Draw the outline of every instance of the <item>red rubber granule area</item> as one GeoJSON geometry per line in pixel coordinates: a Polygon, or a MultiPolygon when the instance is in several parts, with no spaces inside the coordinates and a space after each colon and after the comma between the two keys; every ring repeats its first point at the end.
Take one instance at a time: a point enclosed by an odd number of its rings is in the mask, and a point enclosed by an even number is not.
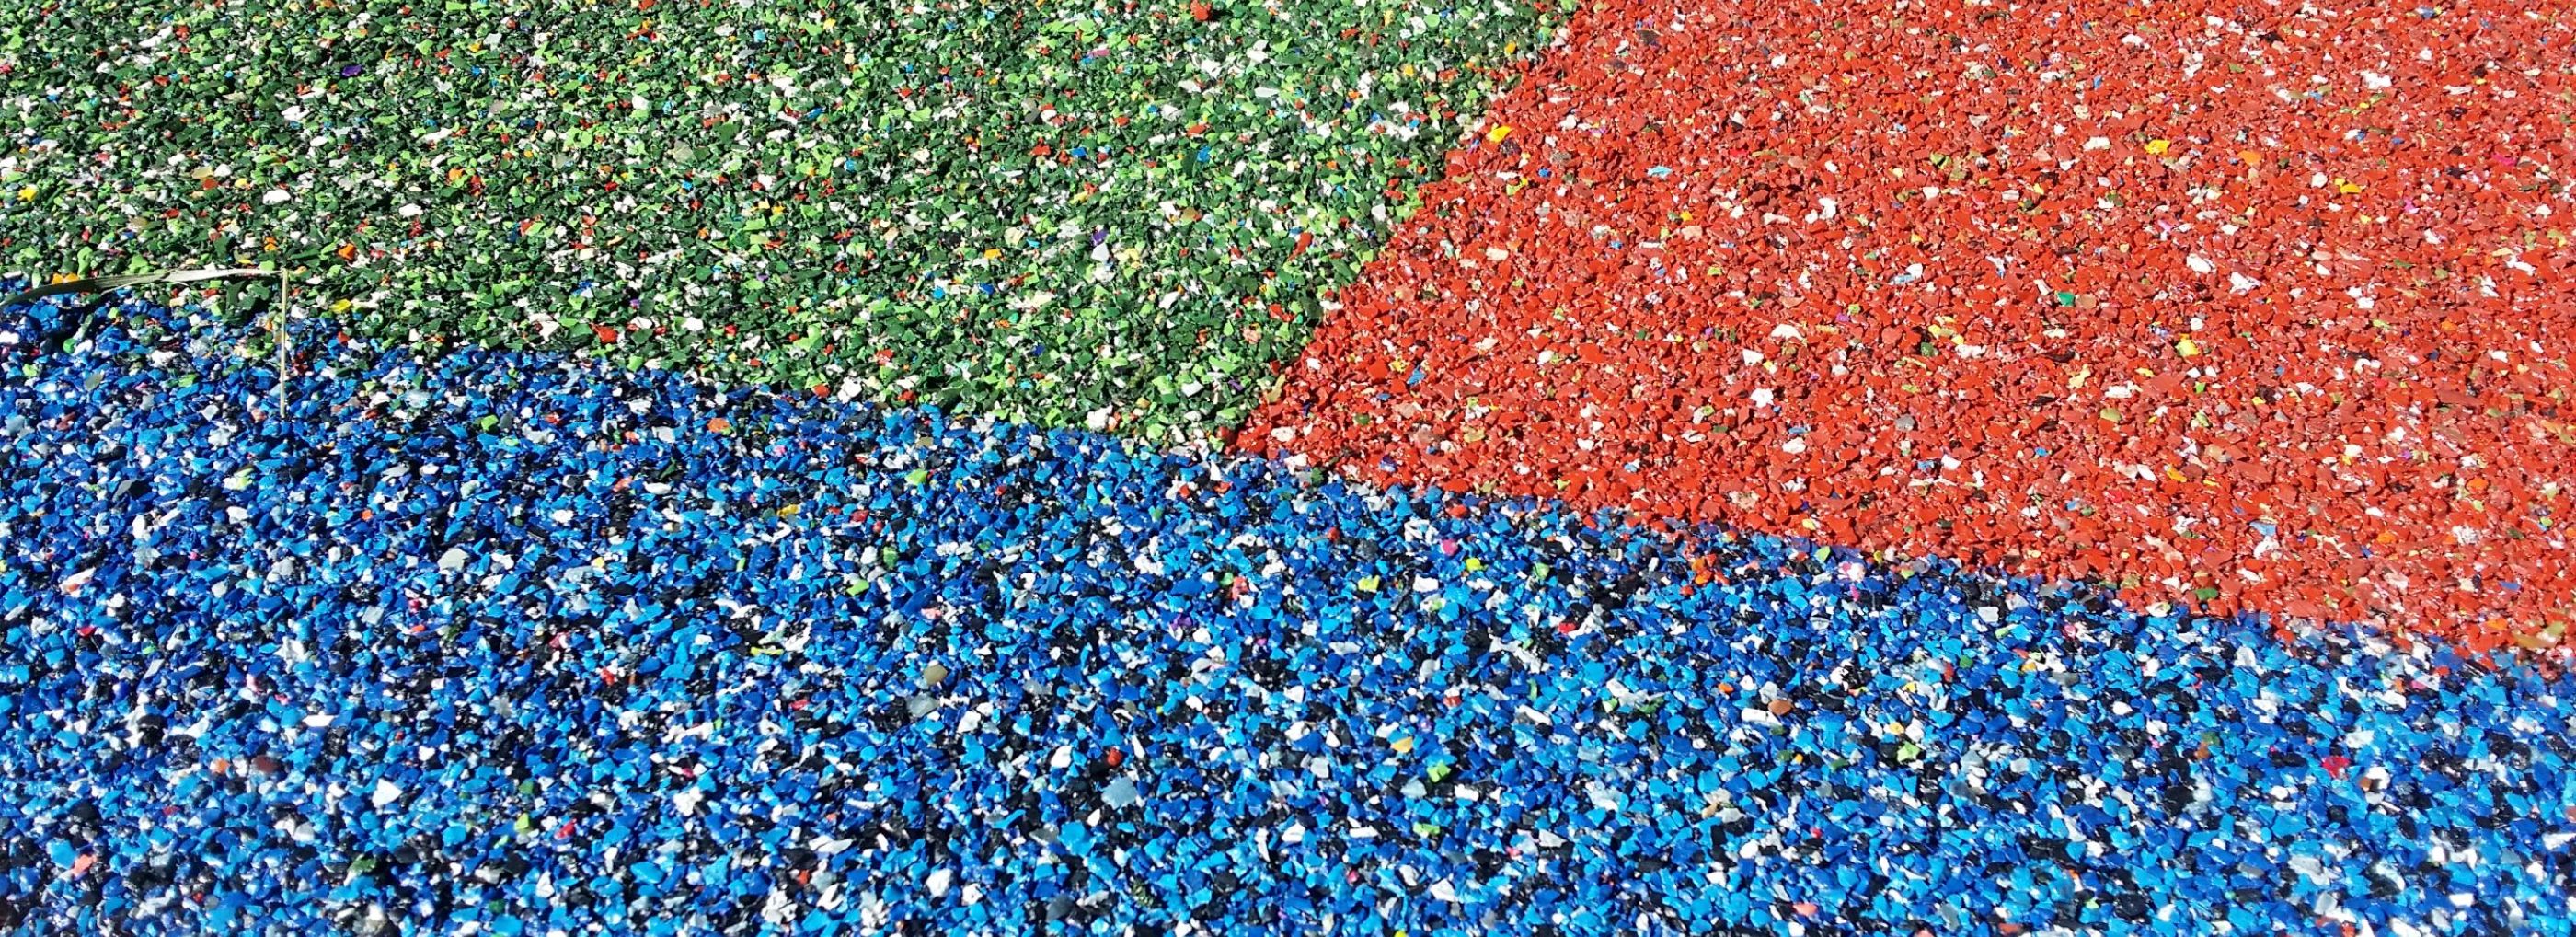
{"type": "Polygon", "coordinates": [[[2576,437],[2567,403],[2576,296],[2570,189],[2576,24],[2527,4],[2291,6],[2260,3],[1823,5],[1690,1],[1597,3],[1457,152],[1418,213],[1351,287],[1240,444],[1388,481],[1544,497],[2050,576],[2115,581],[2132,600],[2394,625],[2485,646],[2557,644],[2575,591],[2564,532],[2576,437]]]}

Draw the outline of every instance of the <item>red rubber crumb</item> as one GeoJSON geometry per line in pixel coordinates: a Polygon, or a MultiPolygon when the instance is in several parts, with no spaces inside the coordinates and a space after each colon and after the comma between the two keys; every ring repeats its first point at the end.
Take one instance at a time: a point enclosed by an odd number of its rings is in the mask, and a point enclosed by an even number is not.
{"type": "Polygon", "coordinates": [[[2576,462],[2569,354],[2576,337],[2576,206],[2565,179],[2576,147],[2576,20],[2521,3],[2357,4],[2340,13],[2250,2],[1839,5],[1599,2],[1450,159],[1450,174],[1354,285],[1240,439],[1245,448],[1333,465],[1378,480],[1535,495],[2052,576],[2112,580],[2133,600],[2387,624],[2459,638],[2475,648],[2556,645],[2572,613],[2564,506],[2576,462]]]}

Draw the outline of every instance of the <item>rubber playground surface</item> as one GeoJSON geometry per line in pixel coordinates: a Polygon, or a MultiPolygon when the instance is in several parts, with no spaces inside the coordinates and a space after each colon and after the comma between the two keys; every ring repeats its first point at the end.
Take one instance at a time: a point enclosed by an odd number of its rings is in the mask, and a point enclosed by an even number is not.
{"type": "Polygon", "coordinates": [[[88,275],[217,265],[283,269],[283,288],[165,284],[0,308],[0,921],[29,930],[555,932],[2567,934],[2575,805],[2562,644],[2575,598],[2560,510],[2570,478],[2576,23],[2529,5],[1485,3],[455,3],[44,7],[0,49],[0,98],[18,105],[0,175],[0,245],[22,288],[88,275]]]}

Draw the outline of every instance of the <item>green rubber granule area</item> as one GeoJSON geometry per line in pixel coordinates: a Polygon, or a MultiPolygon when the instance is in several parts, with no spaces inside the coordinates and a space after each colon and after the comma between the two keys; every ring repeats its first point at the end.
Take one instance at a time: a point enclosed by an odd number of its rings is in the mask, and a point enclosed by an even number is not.
{"type": "Polygon", "coordinates": [[[1258,401],[1273,363],[1303,346],[1328,289],[1348,281],[1406,210],[1413,184],[1440,175],[1441,157],[1561,19],[1555,0],[1507,2],[1085,3],[686,2],[142,3],[76,0],[0,16],[0,106],[9,134],[0,162],[0,254],[12,270],[57,277],[211,265],[268,265],[299,273],[298,305],[379,338],[584,351],[630,365],[689,368],[725,382],[783,383],[850,398],[926,404],[1025,421],[1116,429],[1159,442],[1214,438],[1258,401]]]}

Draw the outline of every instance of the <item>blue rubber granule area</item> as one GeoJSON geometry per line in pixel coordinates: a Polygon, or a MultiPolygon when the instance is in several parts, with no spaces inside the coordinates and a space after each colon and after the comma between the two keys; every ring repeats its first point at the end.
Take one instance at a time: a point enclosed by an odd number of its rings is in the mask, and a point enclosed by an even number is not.
{"type": "Polygon", "coordinates": [[[2355,631],[2278,635],[2268,622],[2142,615],[2084,586],[2011,580],[1709,530],[1659,533],[1524,503],[1358,487],[1261,462],[1153,452],[1111,439],[697,384],[561,358],[460,352],[434,362],[302,334],[291,382],[232,352],[258,330],[129,302],[85,317],[49,304],[0,322],[0,915],[29,932],[418,933],[1708,933],[2569,934],[2569,680],[2355,631]]]}

